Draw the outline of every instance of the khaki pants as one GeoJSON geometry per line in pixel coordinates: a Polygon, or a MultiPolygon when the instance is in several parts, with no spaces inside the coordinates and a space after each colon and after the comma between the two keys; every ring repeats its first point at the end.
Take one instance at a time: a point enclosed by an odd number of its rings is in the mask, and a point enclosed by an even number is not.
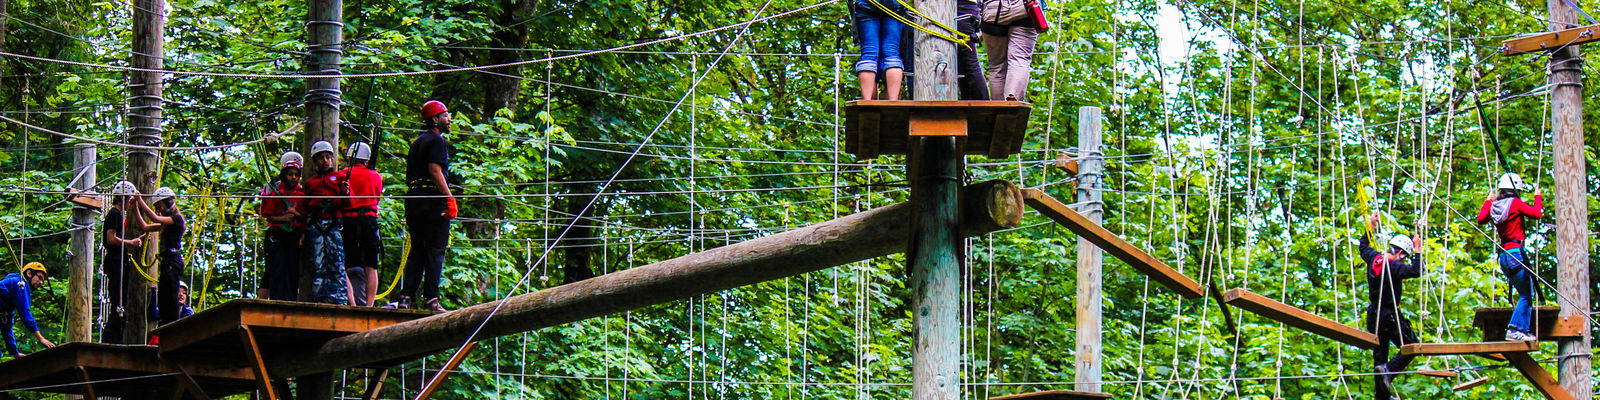
{"type": "Polygon", "coordinates": [[[1019,26],[1009,26],[1006,36],[990,35],[982,35],[987,58],[987,83],[992,100],[1005,100],[1009,97],[1019,101],[1026,101],[1026,94],[1029,84],[1029,75],[1031,71],[1031,62],[1038,33],[1036,28],[1019,26]]]}

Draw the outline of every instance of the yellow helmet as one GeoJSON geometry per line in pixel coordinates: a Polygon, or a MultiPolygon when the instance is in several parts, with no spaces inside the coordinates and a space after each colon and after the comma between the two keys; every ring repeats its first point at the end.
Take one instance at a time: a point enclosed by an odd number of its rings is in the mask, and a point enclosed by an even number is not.
{"type": "Polygon", "coordinates": [[[21,268],[21,272],[25,275],[30,271],[37,271],[43,273],[48,277],[49,273],[43,263],[36,261],[28,263],[21,268]]]}

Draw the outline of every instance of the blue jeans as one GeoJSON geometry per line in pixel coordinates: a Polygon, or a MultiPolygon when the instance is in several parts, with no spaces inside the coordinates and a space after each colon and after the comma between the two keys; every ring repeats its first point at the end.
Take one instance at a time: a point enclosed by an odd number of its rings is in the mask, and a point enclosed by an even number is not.
{"type": "MultiPolygon", "coordinates": [[[[901,38],[904,25],[865,0],[857,2],[852,9],[856,32],[862,55],[855,65],[856,72],[875,72],[896,68],[905,68],[900,53],[901,38]]],[[[876,0],[881,4],[892,9],[897,8],[899,4],[892,0],[876,0]]]]}
{"type": "Polygon", "coordinates": [[[1510,285],[1517,293],[1517,300],[1512,312],[1508,328],[1527,333],[1532,331],[1530,326],[1532,302],[1532,272],[1526,267],[1525,256],[1522,247],[1501,252],[1498,259],[1502,271],[1506,276],[1510,285]]]}
{"type": "Polygon", "coordinates": [[[341,232],[342,227],[340,219],[326,219],[312,218],[306,237],[310,247],[313,276],[314,300],[321,303],[349,305],[347,278],[345,274],[343,242],[341,232]]]}

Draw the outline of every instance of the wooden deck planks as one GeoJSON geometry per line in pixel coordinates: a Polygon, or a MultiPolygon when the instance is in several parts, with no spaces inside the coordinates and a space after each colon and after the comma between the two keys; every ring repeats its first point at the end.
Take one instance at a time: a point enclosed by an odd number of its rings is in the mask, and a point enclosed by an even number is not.
{"type": "Polygon", "coordinates": [[[1023,189],[1023,196],[1026,204],[1085,239],[1169,289],[1186,298],[1192,299],[1202,297],[1204,292],[1200,284],[1126,241],[1086,218],[1047,194],[1037,189],[1023,189]]]}
{"type": "Polygon", "coordinates": [[[1539,342],[1515,341],[1501,341],[1499,342],[1458,343],[1427,343],[1409,344],[1401,346],[1401,354],[1408,355],[1474,355],[1495,353],[1510,356],[1506,353],[1524,353],[1539,350],[1539,342]]]}
{"type": "MultiPolygon", "coordinates": [[[[1578,338],[1583,334],[1584,322],[1581,318],[1565,317],[1560,316],[1560,308],[1555,306],[1539,306],[1533,308],[1533,313],[1531,317],[1534,327],[1534,334],[1538,336],[1540,341],[1551,341],[1563,338],[1578,338]]],[[[1505,329],[1513,309],[1509,307],[1486,307],[1476,309],[1472,325],[1482,330],[1482,340],[1488,342],[1504,340],[1505,329]]]]}
{"type": "Polygon", "coordinates": [[[1370,349],[1378,346],[1378,337],[1373,334],[1268,298],[1241,288],[1227,290],[1223,300],[1228,304],[1253,313],[1311,333],[1364,349],[1370,349]]]}

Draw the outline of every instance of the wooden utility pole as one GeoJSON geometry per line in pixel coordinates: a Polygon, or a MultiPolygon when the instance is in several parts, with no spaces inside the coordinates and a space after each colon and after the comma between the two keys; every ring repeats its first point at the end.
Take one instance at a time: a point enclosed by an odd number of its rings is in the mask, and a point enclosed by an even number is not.
{"type": "MultiPolygon", "coordinates": [[[[307,353],[275,355],[267,364],[271,376],[289,377],[415,357],[455,347],[470,340],[483,340],[578,321],[797,275],[905,251],[912,229],[905,223],[914,211],[908,202],[852,214],[818,224],[534,292],[335,339],[307,353]]],[[[972,237],[1016,226],[1021,222],[1023,201],[1016,186],[1006,181],[989,181],[962,189],[957,237],[972,237]]]]}
{"type": "MultiPolygon", "coordinates": [[[[1100,247],[1080,236],[1077,255],[1076,346],[1077,353],[1076,390],[1083,392],[1101,392],[1102,372],[1102,273],[1103,257],[1100,247]]],[[[1079,108],[1078,150],[1079,156],[1077,196],[1080,212],[1097,226],[1103,220],[1102,196],[1102,176],[1103,158],[1101,153],[1102,137],[1102,116],[1100,107],[1087,106],[1079,108]]]]}
{"type": "MultiPolygon", "coordinates": [[[[342,63],[342,29],[344,25],[342,14],[343,0],[309,0],[309,9],[307,25],[308,44],[307,75],[340,75],[342,63]]],[[[311,145],[317,141],[327,141],[339,150],[340,109],[342,104],[341,79],[336,77],[307,79],[306,108],[307,118],[304,141],[304,147],[308,165],[313,165],[315,155],[309,152],[311,145]]],[[[332,372],[304,376],[298,388],[299,394],[298,398],[314,400],[332,399],[334,392],[332,372]]],[[[304,301],[310,301],[314,295],[314,287],[310,284],[311,270],[316,267],[304,264],[299,297],[304,301]]],[[[315,167],[303,168],[303,173],[309,176],[315,173],[315,167]]],[[[339,152],[335,150],[334,154],[336,166],[339,152]]]]}
{"type": "MultiPolygon", "coordinates": [[[[160,146],[164,143],[163,87],[162,76],[164,49],[165,0],[133,0],[133,33],[130,66],[139,70],[131,72],[129,80],[130,105],[127,113],[128,143],[143,146],[160,146]]],[[[148,314],[149,290],[155,286],[136,271],[125,271],[124,276],[124,298],[122,303],[126,317],[126,324],[122,343],[144,344],[152,321],[148,314]]],[[[151,194],[158,186],[158,166],[161,155],[153,150],[128,148],[125,179],[135,184],[141,194],[151,194]]],[[[147,266],[140,266],[147,260],[153,260],[158,244],[159,235],[149,233],[143,238],[145,251],[130,258],[128,265],[134,268],[143,268],[150,277],[160,273],[154,262],[147,266]]],[[[135,211],[125,210],[128,219],[134,219],[135,211]]]]}
{"type": "MultiPolygon", "coordinates": [[[[912,218],[913,231],[908,254],[913,316],[913,400],[957,400],[961,393],[960,356],[960,294],[961,290],[960,269],[965,258],[965,248],[957,231],[957,190],[964,176],[964,153],[957,148],[956,138],[951,136],[918,137],[915,126],[910,133],[915,142],[910,159],[912,218]]],[[[916,100],[958,100],[955,44],[917,29],[915,37],[915,77],[912,93],[916,100]]],[[[915,7],[926,19],[918,21],[927,30],[939,30],[943,26],[955,26],[955,0],[917,0],[915,7]]]]}
{"type": "MultiPolygon", "coordinates": [[[[90,300],[96,297],[92,294],[92,280],[95,263],[95,236],[98,232],[94,226],[96,210],[74,203],[71,222],[72,232],[70,238],[70,256],[68,278],[66,337],[66,342],[91,341],[92,311],[90,300]]],[[[89,191],[97,181],[97,161],[96,146],[92,144],[77,144],[74,148],[74,160],[73,177],[70,187],[80,193],[89,191]]]]}
{"type": "MultiPolygon", "coordinates": [[[[1557,284],[1562,318],[1586,319],[1589,314],[1589,241],[1583,111],[1581,58],[1578,45],[1560,47],[1550,54],[1548,81],[1553,88],[1550,96],[1554,141],[1554,193],[1556,220],[1557,284]]],[[[1592,366],[1589,329],[1583,329],[1583,337],[1559,340],[1559,381],[1575,398],[1586,399],[1593,397],[1592,366]]],[[[1578,11],[1570,0],[1547,0],[1551,32],[1576,27],[1579,22],[1578,11]]]]}

